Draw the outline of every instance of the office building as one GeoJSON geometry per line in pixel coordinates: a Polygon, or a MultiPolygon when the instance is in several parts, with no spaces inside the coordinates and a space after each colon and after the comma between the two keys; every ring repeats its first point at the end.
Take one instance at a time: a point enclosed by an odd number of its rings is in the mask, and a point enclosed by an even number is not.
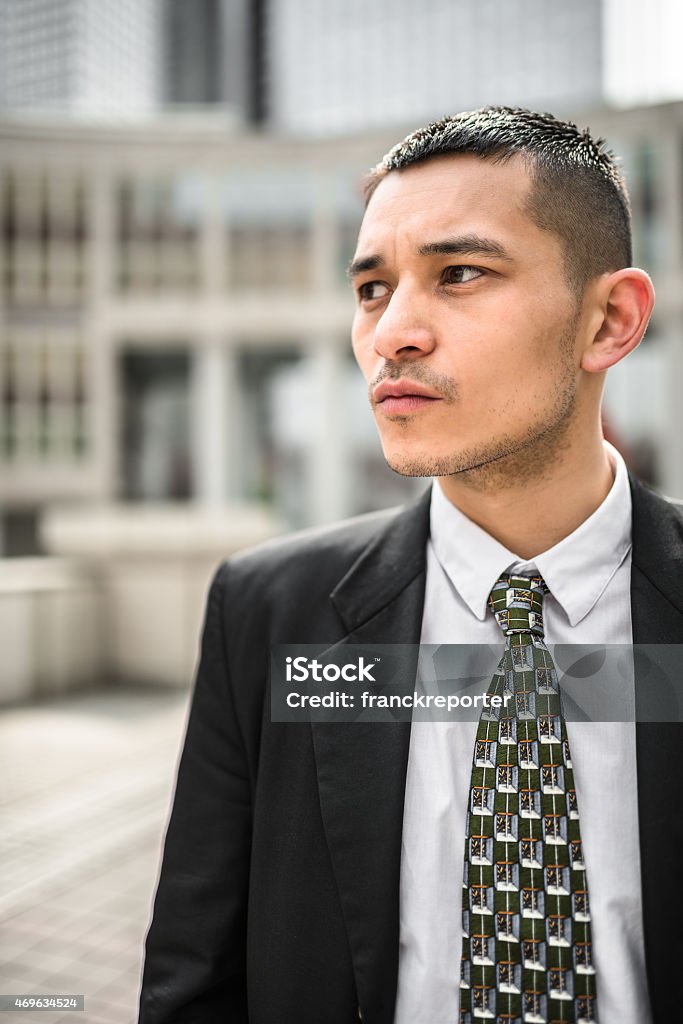
{"type": "Polygon", "coordinates": [[[134,118],[145,116],[156,110],[159,102],[159,83],[160,37],[157,0],[0,0],[0,114],[16,116],[51,115],[85,119],[134,118]]]}

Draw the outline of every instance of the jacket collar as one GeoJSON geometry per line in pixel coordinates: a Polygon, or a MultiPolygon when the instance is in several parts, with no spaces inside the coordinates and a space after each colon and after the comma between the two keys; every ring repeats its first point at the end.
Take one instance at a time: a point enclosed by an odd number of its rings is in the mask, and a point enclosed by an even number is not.
{"type": "Polygon", "coordinates": [[[371,622],[387,608],[391,608],[392,616],[382,618],[386,631],[381,635],[372,630],[373,643],[419,643],[422,612],[420,607],[414,621],[400,623],[408,632],[401,631],[394,617],[396,612],[395,603],[405,589],[418,577],[425,572],[431,492],[429,487],[419,498],[388,521],[384,528],[363,552],[332,591],[330,597],[350,635],[371,622]]]}

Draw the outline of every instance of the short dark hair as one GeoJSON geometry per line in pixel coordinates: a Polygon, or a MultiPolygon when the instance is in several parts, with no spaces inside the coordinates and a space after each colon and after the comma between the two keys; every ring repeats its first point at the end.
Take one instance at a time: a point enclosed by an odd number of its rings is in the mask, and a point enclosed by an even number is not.
{"type": "Polygon", "coordinates": [[[413,132],[388,152],[366,177],[364,187],[366,206],[380,182],[387,174],[443,155],[468,154],[501,163],[519,153],[526,161],[530,170],[532,185],[525,208],[538,227],[555,233],[564,243],[565,268],[570,286],[582,293],[588,281],[601,274],[630,266],[632,262],[630,203],[625,183],[613,153],[605,147],[604,139],[593,139],[588,129],[579,130],[574,123],[523,108],[491,106],[445,118],[413,132]]]}

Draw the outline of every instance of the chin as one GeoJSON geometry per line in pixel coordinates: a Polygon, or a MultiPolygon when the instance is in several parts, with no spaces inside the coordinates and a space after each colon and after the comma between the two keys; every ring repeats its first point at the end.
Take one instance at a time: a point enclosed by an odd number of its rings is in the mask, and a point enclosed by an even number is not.
{"type": "Polygon", "coordinates": [[[400,475],[408,477],[421,477],[430,478],[435,476],[446,475],[452,471],[451,467],[454,461],[453,453],[445,454],[438,453],[433,450],[426,450],[417,447],[412,451],[408,446],[400,450],[384,449],[384,457],[390,469],[400,475]]]}

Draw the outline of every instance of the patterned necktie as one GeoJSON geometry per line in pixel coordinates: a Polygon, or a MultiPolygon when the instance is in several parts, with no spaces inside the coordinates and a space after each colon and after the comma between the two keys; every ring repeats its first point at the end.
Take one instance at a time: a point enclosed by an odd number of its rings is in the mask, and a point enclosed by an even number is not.
{"type": "Polygon", "coordinates": [[[593,968],[589,903],[572,766],[556,670],[544,641],[542,606],[547,587],[540,576],[502,575],[491,592],[488,603],[506,637],[505,650],[488,691],[503,698],[501,708],[484,709],[478,727],[471,777],[463,883],[463,943],[460,990],[460,1024],[473,1024],[480,1019],[526,1024],[582,1024],[597,1021],[595,972],[593,968]]]}

